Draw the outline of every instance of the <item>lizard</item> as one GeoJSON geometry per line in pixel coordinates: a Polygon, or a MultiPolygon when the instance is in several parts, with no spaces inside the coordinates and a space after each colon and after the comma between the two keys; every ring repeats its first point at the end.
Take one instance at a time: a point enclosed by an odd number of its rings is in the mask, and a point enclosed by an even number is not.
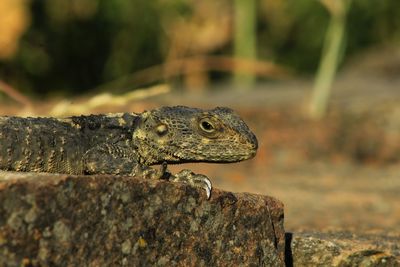
{"type": "Polygon", "coordinates": [[[64,118],[0,116],[0,170],[8,171],[61,173],[74,175],[87,174],[106,174],[136,176],[141,175],[147,178],[168,180],[187,183],[193,186],[204,188],[209,199],[212,188],[210,179],[206,175],[196,174],[186,169],[172,175],[167,168],[167,164],[173,164],[193,162],[226,163],[243,161],[255,157],[258,146],[257,138],[242,119],[231,108],[221,107],[207,110],[182,106],[168,106],[138,113],[116,113],[74,116],[64,118]],[[162,165],[159,169],[152,168],[153,165],[162,165]]]}

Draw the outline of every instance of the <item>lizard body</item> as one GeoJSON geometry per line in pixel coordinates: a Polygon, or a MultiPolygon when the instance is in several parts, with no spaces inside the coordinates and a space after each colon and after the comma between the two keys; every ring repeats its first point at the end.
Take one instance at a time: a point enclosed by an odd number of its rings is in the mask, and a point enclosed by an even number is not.
{"type": "Polygon", "coordinates": [[[0,117],[0,169],[12,171],[61,173],[74,174],[91,174],[142,175],[152,178],[166,177],[172,180],[187,182],[193,185],[205,188],[208,196],[212,185],[206,176],[185,170],[175,175],[170,174],[166,169],[167,163],[204,162],[226,163],[242,161],[254,157],[257,149],[257,139],[241,118],[228,108],[217,108],[210,110],[205,110],[180,106],[164,107],[140,113],[119,113],[69,117],[60,119],[56,118],[40,118],[0,117]],[[161,170],[155,170],[149,166],[162,164],[161,170]]]}

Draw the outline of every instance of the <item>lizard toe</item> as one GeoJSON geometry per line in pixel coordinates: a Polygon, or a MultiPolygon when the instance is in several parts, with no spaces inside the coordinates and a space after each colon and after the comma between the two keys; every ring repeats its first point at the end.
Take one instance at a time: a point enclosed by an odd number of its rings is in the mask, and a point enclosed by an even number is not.
{"type": "Polygon", "coordinates": [[[210,180],[206,175],[193,173],[192,171],[185,169],[178,173],[172,176],[171,176],[170,180],[176,182],[182,182],[188,184],[192,186],[201,188],[205,190],[206,192],[207,199],[209,199],[211,195],[212,188],[212,184],[210,180]]]}

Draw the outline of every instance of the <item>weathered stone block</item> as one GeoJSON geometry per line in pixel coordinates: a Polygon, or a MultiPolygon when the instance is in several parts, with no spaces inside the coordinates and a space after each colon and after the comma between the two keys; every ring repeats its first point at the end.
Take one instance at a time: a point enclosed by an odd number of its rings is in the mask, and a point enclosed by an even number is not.
{"type": "Polygon", "coordinates": [[[284,256],[285,242],[283,224],[283,204],[271,197],[241,193],[236,194],[214,189],[210,200],[206,200],[205,193],[189,186],[165,181],[152,181],[129,177],[101,176],[74,176],[50,174],[20,173],[0,172],[0,266],[156,266],[219,266],[223,265],[244,266],[284,266],[284,256]]]}
{"type": "Polygon", "coordinates": [[[312,233],[286,233],[287,243],[287,249],[286,262],[287,266],[336,266],[340,267],[355,266],[368,266],[385,267],[400,266],[400,236],[395,236],[372,234],[355,234],[348,232],[333,232],[319,233],[316,232],[312,233]]]}

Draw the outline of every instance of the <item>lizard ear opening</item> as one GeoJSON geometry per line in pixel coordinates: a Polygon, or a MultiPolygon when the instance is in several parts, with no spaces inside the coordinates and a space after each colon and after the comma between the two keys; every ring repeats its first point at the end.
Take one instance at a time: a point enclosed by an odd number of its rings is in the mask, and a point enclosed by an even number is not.
{"type": "Polygon", "coordinates": [[[163,124],[159,124],[156,128],[156,132],[159,136],[163,136],[168,132],[168,128],[167,125],[163,124]]]}

